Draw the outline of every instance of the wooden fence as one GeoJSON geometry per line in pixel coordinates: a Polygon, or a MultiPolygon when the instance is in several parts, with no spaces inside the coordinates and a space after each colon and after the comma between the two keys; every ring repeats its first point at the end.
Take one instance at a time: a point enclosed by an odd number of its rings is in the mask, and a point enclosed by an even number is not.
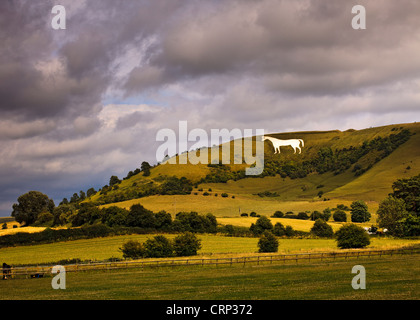
{"type": "MultiPolygon", "coordinates": [[[[298,263],[301,261],[319,261],[358,258],[366,257],[402,255],[409,254],[420,254],[420,247],[409,247],[407,248],[380,250],[367,250],[322,252],[287,254],[260,255],[250,256],[218,258],[206,258],[168,259],[168,258],[156,260],[143,259],[111,262],[95,262],[89,263],[64,265],[66,272],[82,272],[94,270],[109,270],[135,268],[139,269],[168,267],[191,266],[204,266],[241,265],[245,266],[251,264],[258,265],[263,264],[284,263],[298,263]]],[[[26,267],[16,267],[11,269],[11,276],[38,277],[51,275],[51,270],[53,266],[30,266],[26,267]]]]}

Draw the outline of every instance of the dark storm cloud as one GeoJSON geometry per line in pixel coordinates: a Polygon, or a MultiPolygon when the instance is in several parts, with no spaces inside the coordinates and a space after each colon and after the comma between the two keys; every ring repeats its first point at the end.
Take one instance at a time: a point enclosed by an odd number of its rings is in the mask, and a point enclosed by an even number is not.
{"type": "Polygon", "coordinates": [[[189,128],[264,128],[269,131],[345,129],[416,120],[420,98],[420,37],[420,2],[416,0],[366,0],[362,3],[367,9],[367,30],[353,30],[351,26],[353,2],[345,0],[239,0],[205,1],[161,0],[61,0],[67,11],[67,30],[53,30],[50,26],[54,1],[0,1],[0,210],[5,214],[13,201],[29,188],[37,189],[58,197],[68,196],[84,187],[105,185],[110,174],[117,174],[121,177],[145,160],[153,162],[156,148],[155,133],[162,128],[177,129],[178,120],[188,120],[189,128]]]}
{"type": "Polygon", "coordinates": [[[193,15],[170,22],[160,35],[159,42],[150,56],[149,63],[134,69],[128,79],[126,87],[131,91],[206,76],[214,76],[231,74],[235,77],[261,77],[267,88],[293,94],[342,94],[350,90],[354,92],[372,86],[419,75],[420,62],[413,60],[415,53],[419,51],[418,39],[410,43],[419,31],[419,21],[416,13],[420,11],[420,3],[415,1],[406,1],[395,3],[388,1],[369,1],[365,3],[368,16],[368,30],[356,31],[351,28],[352,12],[352,4],[347,1],[324,2],[320,1],[249,1],[241,2],[233,1],[219,2],[213,6],[194,7],[193,15]],[[405,50],[398,50],[399,46],[405,46],[405,50]]]}

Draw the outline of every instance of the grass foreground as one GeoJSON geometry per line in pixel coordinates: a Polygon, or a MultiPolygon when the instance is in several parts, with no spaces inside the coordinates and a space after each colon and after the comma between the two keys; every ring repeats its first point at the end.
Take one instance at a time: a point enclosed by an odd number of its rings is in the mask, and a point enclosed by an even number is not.
{"type": "Polygon", "coordinates": [[[313,300],[337,299],[354,300],[407,300],[420,299],[420,254],[375,258],[366,258],[293,264],[272,264],[242,266],[238,265],[228,266],[195,266],[168,268],[119,270],[66,273],[66,290],[53,290],[51,286],[51,277],[36,279],[15,279],[1,282],[0,299],[34,300],[38,299],[49,300],[116,300],[121,299],[130,300],[266,300],[308,299],[313,300]],[[366,290],[353,290],[351,283],[354,276],[351,272],[353,265],[364,265],[366,272],[366,290]]]}

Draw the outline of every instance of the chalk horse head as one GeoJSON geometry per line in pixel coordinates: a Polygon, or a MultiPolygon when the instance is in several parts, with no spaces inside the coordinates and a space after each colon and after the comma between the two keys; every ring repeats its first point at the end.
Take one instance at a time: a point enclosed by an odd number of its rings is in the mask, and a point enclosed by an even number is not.
{"type": "Polygon", "coordinates": [[[300,155],[301,151],[301,147],[304,147],[304,141],[301,139],[291,139],[283,140],[271,137],[263,136],[262,137],[262,141],[269,140],[273,145],[275,152],[273,153],[280,153],[280,147],[283,146],[291,146],[294,150],[294,154],[298,149],[300,155]]]}

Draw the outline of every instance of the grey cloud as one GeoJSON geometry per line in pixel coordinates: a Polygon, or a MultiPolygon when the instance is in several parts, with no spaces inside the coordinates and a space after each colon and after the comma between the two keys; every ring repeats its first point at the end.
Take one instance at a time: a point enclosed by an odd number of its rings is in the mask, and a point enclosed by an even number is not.
{"type": "Polygon", "coordinates": [[[60,1],[68,10],[67,30],[55,31],[50,28],[51,11],[54,1],[17,1],[0,1],[0,153],[0,210],[28,189],[40,189],[61,198],[86,187],[106,184],[111,172],[122,175],[138,166],[144,160],[155,162],[155,133],[162,128],[177,129],[179,120],[188,120],[189,128],[264,128],[268,131],[343,129],[385,124],[392,120],[411,121],[418,115],[420,79],[419,0],[390,1],[362,1],[367,10],[367,30],[357,32],[351,28],[351,8],[354,4],[346,0],[328,1],[258,0],[191,1],[173,0],[135,1],[96,0],[60,1]],[[104,101],[114,105],[120,98],[124,104],[142,105],[153,104],[150,108],[121,111],[117,108],[103,120],[104,101]]]}

